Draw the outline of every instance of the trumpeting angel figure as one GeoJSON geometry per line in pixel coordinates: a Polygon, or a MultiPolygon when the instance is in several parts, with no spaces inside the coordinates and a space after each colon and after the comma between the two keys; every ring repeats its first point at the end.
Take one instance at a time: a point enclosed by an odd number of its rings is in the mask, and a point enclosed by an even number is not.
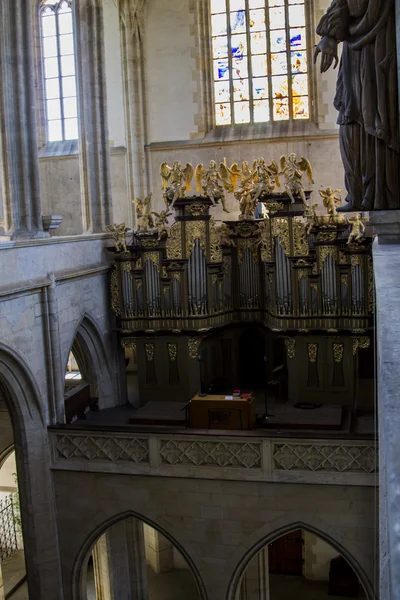
{"type": "Polygon", "coordinates": [[[226,206],[226,201],[225,190],[229,192],[233,192],[234,186],[230,181],[232,173],[222,161],[217,169],[217,164],[214,160],[210,160],[208,169],[205,169],[202,163],[197,166],[195,171],[196,189],[197,193],[203,192],[211,201],[214,206],[216,205],[216,201],[220,200],[222,204],[224,212],[230,213],[226,206]]]}
{"type": "Polygon", "coordinates": [[[322,198],[324,207],[327,209],[328,215],[333,216],[337,213],[337,208],[341,203],[342,201],[340,193],[342,191],[339,189],[333,190],[330,186],[324,190],[319,190],[319,194],[322,198]]]}
{"type": "Polygon", "coordinates": [[[112,234],[115,241],[115,248],[117,252],[127,252],[126,239],[126,234],[129,230],[129,227],[126,227],[125,223],[120,224],[111,224],[106,227],[112,234]]]}
{"type": "Polygon", "coordinates": [[[167,163],[163,162],[160,167],[160,173],[162,180],[162,190],[164,190],[163,198],[167,209],[170,202],[172,209],[175,203],[178,198],[184,198],[186,191],[191,191],[191,180],[192,182],[194,172],[193,167],[190,163],[187,163],[184,169],[179,161],[175,161],[172,167],[169,167],[167,163]]]}
{"type": "Polygon", "coordinates": [[[352,225],[351,230],[347,243],[348,246],[353,241],[356,243],[360,243],[362,239],[363,235],[365,231],[365,224],[368,220],[360,215],[362,214],[356,213],[353,218],[348,219],[348,223],[352,225]]]}
{"type": "Polygon", "coordinates": [[[295,202],[294,195],[299,194],[304,204],[307,204],[302,181],[303,172],[306,172],[309,181],[313,184],[314,182],[312,175],[312,168],[310,162],[304,157],[297,159],[296,154],[291,153],[288,158],[281,156],[280,163],[281,170],[280,175],[283,175],[284,179],[284,187],[293,204],[295,202]]]}

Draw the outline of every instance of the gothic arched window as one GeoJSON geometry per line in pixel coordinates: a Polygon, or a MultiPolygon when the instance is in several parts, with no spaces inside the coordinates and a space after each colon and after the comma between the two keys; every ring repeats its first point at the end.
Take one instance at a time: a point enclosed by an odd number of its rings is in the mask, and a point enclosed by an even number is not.
{"type": "Polygon", "coordinates": [[[44,0],[40,9],[40,26],[43,64],[45,104],[46,110],[47,138],[48,142],[78,139],[77,97],[76,92],[75,57],[74,28],[71,0],[44,0]]]}
{"type": "Polygon", "coordinates": [[[306,22],[304,0],[210,0],[215,114],[215,122],[216,126],[237,124],[309,119],[309,88],[307,58],[306,22]]]}

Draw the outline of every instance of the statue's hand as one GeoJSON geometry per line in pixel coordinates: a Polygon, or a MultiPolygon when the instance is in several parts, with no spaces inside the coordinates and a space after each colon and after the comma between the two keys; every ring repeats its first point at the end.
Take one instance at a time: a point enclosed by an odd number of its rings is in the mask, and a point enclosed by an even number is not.
{"type": "Polygon", "coordinates": [[[316,63],[317,59],[319,53],[321,53],[321,65],[320,69],[321,73],[325,72],[332,66],[333,58],[335,61],[334,68],[336,68],[339,60],[338,55],[337,49],[338,43],[334,38],[327,36],[323,36],[316,48],[314,54],[314,64],[316,63]]]}

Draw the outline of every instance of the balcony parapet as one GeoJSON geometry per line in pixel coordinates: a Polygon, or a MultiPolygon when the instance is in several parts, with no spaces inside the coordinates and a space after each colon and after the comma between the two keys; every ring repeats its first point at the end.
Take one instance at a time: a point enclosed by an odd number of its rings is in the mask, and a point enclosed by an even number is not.
{"type": "Polygon", "coordinates": [[[202,479],[241,480],[268,482],[369,486],[377,486],[377,446],[372,440],[348,439],[344,440],[332,439],[270,438],[240,435],[234,436],[223,434],[202,435],[181,433],[177,434],[130,432],[109,432],[64,428],[49,430],[52,450],[52,468],[56,470],[67,470],[124,474],[202,479]]]}

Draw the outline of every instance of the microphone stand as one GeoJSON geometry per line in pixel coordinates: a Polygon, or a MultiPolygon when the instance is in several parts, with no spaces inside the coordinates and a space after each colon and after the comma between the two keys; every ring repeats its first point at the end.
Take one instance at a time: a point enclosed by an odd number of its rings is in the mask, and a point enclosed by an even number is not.
{"type": "Polygon", "coordinates": [[[264,395],[265,409],[265,413],[262,419],[264,422],[264,420],[268,420],[269,418],[275,416],[273,415],[268,413],[268,395],[267,391],[268,383],[268,377],[267,366],[268,360],[267,356],[264,356],[264,395]]]}
{"type": "Polygon", "coordinates": [[[197,354],[197,360],[199,364],[200,378],[200,393],[197,395],[200,397],[204,397],[208,395],[204,392],[203,372],[203,358],[201,354],[197,354]]]}

